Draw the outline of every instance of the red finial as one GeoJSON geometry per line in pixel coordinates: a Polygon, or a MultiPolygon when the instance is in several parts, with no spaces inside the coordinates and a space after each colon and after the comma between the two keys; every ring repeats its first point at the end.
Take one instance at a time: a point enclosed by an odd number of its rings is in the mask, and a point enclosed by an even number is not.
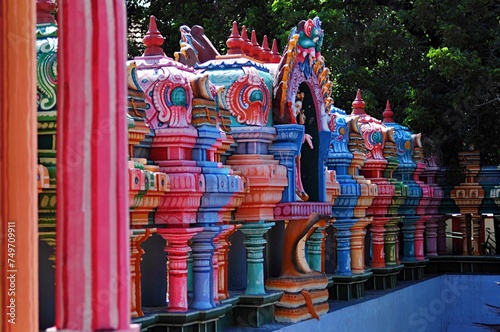
{"type": "Polygon", "coordinates": [[[394,122],[393,117],[394,113],[391,108],[389,100],[387,100],[386,104],[386,108],[383,113],[384,120],[382,121],[385,123],[392,123],[394,122]]]}
{"type": "Polygon", "coordinates": [[[251,56],[256,59],[260,60],[261,49],[257,41],[255,30],[252,30],[251,39],[251,40],[253,47],[251,52],[251,56]]]}
{"type": "Polygon", "coordinates": [[[355,115],[366,115],[365,110],[364,112],[365,103],[362,98],[360,88],[359,90],[358,88],[356,97],[352,104],[353,108],[353,110],[352,114],[355,115]]]}
{"type": "Polygon", "coordinates": [[[263,40],[262,47],[261,60],[264,62],[270,62],[272,55],[271,51],[268,45],[268,39],[267,35],[264,35],[263,40]]]}
{"type": "Polygon", "coordinates": [[[272,63],[278,63],[281,61],[281,57],[278,51],[277,42],[277,40],[275,39],[273,39],[272,50],[271,49],[272,57],[270,61],[272,63]]]}
{"type": "Polygon", "coordinates": [[[55,19],[52,13],[56,10],[56,5],[53,0],[37,0],[36,2],[37,18],[37,24],[56,24],[55,19]]]}
{"type": "Polygon", "coordinates": [[[243,54],[242,48],[241,48],[243,44],[243,40],[240,35],[238,29],[237,22],[235,21],[233,22],[232,33],[231,35],[226,42],[226,44],[228,48],[227,54],[243,54]]]}
{"type": "Polygon", "coordinates": [[[151,15],[150,20],[149,28],[146,35],[143,39],[143,43],[145,44],[146,48],[143,55],[146,56],[156,56],[161,55],[165,56],[165,54],[161,47],[164,41],[164,38],[158,30],[157,27],[155,16],[151,15]]]}
{"type": "Polygon", "coordinates": [[[246,27],[244,24],[242,27],[241,39],[242,37],[243,43],[241,47],[243,51],[247,56],[251,56],[251,50],[253,46],[251,42],[248,37],[246,27]]]}

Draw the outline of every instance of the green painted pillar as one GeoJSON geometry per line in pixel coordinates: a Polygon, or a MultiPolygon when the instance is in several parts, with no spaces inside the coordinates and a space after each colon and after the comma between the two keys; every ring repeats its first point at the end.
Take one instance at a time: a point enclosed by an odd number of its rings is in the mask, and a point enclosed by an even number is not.
{"type": "Polygon", "coordinates": [[[307,261],[311,269],[318,271],[323,272],[323,266],[324,258],[323,260],[324,255],[323,255],[325,235],[324,230],[327,227],[318,227],[311,235],[307,241],[307,261]]]}
{"type": "Polygon", "coordinates": [[[264,222],[259,222],[255,223],[246,223],[239,229],[245,234],[246,238],[243,243],[245,244],[247,252],[247,287],[244,295],[261,295],[265,294],[264,283],[264,260],[263,251],[267,242],[263,237],[266,232],[276,223],[272,222],[266,223],[264,222]]]}
{"type": "Polygon", "coordinates": [[[385,228],[386,229],[384,237],[384,244],[385,264],[387,267],[392,266],[396,266],[399,264],[398,259],[398,254],[397,237],[399,229],[397,225],[401,221],[401,217],[397,216],[394,216],[386,223],[385,228]]]}

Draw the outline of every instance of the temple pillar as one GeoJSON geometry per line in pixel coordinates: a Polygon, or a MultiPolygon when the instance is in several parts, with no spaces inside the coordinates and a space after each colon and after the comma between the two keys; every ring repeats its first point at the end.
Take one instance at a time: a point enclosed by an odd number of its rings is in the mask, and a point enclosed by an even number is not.
{"type": "Polygon", "coordinates": [[[401,217],[392,217],[385,226],[385,233],[384,237],[385,243],[384,245],[385,263],[388,266],[395,266],[399,265],[399,258],[398,237],[399,229],[398,224],[401,220],[401,217]]]}
{"type": "Polygon", "coordinates": [[[350,230],[352,225],[342,223],[338,221],[334,225],[335,231],[336,251],[336,255],[337,261],[335,274],[343,276],[352,274],[351,265],[351,236],[352,234],[350,230]]]}
{"type": "Polygon", "coordinates": [[[264,266],[263,264],[264,260],[263,251],[267,242],[263,237],[270,228],[274,226],[275,222],[265,222],[263,223],[260,222],[256,223],[246,223],[241,226],[240,231],[245,234],[246,238],[243,243],[245,244],[247,252],[247,287],[245,291],[245,295],[260,295],[265,294],[264,283],[264,266]]]}
{"type": "Polygon", "coordinates": [[[92,1],[59,1],[59,36],[58,80],[66,83],[59,88],[57,136],[57,203],[56,292],[56,325],[54,330],[84,331],[138,331],[140,327],[130,324],[129,255],[128,237],[129,233],[127,184],[127,161],[126,86],[126,25],[125,3],[113,0],[107,7],[92,1]],[[83,269],[87,272],[78,274],[73,271],[83,269]]]}
{"type": "Polygon", "coordinates": [[[480,237],[481,227],[481,223],[484,222],[484,217],[480,215],[478,216],[473,216],[472,219],[472,226],[473,250],[472,254],[475,256],[478,256],[482,254],[481,251],[481,244],[480,237]]]}
{"type": "Polygon", "coordinates": [[[390,241],[395,245],[395,244],[391,237],[386,235],[386,227],[391,217],[377,217],[377,218],[373,218],[371,231],[372,237],[372,260],[371,264],[372,268],[382,268],[386,266],[386,257],[385,250],[386,238],[390,241]]]}
{"type": "Polygon", "coordinates": [[[144,251],[141,247],[141,244],[149,238],[151,234],[150,228],[145,230],[131,230],[130,242],[131,252],[130,265],[131,263],[131,311],[132,317],[141,317],[145,315],[142,311],[141,290],[141,262],[144,251]]]}
{"type": "Polygon", "coordinates": [[[161,228],[156,231],[166,240],[165,252],[167,253],[168,263],[168,289],[169,297],[168,312],[184,312],[188,310],[188,296],[187,292],[188,262],[187,264],[188,255],[191,251],[191,248],[188,243],[197,233],[201,231],[201,228],[161,228]]]}
{"type": "Polygon", "coordinates": [[[442,218],[439,216],[432,216],[427,220],[425,229],[426,237],[426,244],[427,256],[437,256],[438,254],[438,221],[442,218]]]}
{"type": "Polygon", "coordinates": [[[351,265],[351,269],[353,274],[361,274],[365,272],[365,260],[364,258],[366,227],[371,222],[371,218],[362,218],[351,227],[351,259],[352,257],[351,265]]]}
{"type": "Polygon", "coordinates": [[[417,222],[416,221],[415,230],[415,244],[414,242],[415,250],[415,259],[419,261],[423,260],[425,259],[424,254],[424,233],[426,230],[426,225],[425,227],[426,221],[430,218],[427,216],[421,216],[417,222]]]}
{"type": "Polygon", "coordinates": [[[214,249],[213,240],[220,232],[220,227],[203,227],[201,231],[195,234],[191,241],[192,254],[193,260],[193,300],[190,306],[190,308],[202,310],[215,307],[214,298],[214,280],[213,263],[214,249]]]}
{"type": "Polygon", "coordinates": [[[479,224],[482,217],[479,213],[480,206],[485,196],[485,192],[481,185],[477,181],[477,176],[480,170],[480,158],[479,151],[473,150],[474,151],[459,152],[460,165],[466,168],[466,178],[464,183],[454,187],[451,191],[450,195],[460,209],[461,217],[461,222],[460,227],[463,234],[463,255],[479,254],[480,247],[479,232],[479,224]],[[472,249],[473,244],[475,249],[473,253],[472,249]],[[476,225],[476,230],[474,230],[474,222],[476,225]],[[472,234],[473,240],[470,239],[472,234]]]}
{"type": "Polygon", "coordinates": [[[218,260],[218,296],[219,300],[224,300],[229,298],[228,287],[228,255],[230,244],[228,240],[229,236],[236,232],[239,226],[233,225],[228,225],[222,232],[219,236],[216,245],[218,260]]]}
{"type": "Polygon", "coordinates": [[[447,254],[446,233],[446,227],[447,227],[446,223],[449,217],[447,216],[443,216],[438,219],[437,224],[437,254],[440,255],[445,255],[447,254]]]}
{"type": "Polygon", "coordinates": [[[326,235],[325,229],[327,226],[322,227],[317,227],[311,235],[307,240],[307,261],[311,269],[321,272],[324,272],[324,251],[326,235]]]}
{"type": "Polygon", "coordinates": [[[0,303],[2,310],[0,321],[0,330],[6,332],[38,330],[38,251],[37,228],[37,189],[36,96],[36,61],[35,38],[35,1],[19,0],[21,1],[2,1],[0,5],[0,94],[1,124],[0,164],[2,171],[0,178],[0,252],[0,303]]]}

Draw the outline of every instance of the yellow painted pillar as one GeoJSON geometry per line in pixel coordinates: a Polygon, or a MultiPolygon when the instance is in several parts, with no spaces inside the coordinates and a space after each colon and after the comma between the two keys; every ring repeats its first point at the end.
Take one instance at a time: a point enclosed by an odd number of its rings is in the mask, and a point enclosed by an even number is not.
{"type": "Polygon", "coordinates": [[[36,159],[37,155],[36,100],[36,77],[35,66],[36,62],[35,39],[35,0],[1,0],[0,6],[0,136],[0,286],[0,331],[7,332],[20,331],[18,332],[38,331],[38,249],[37,226],[37,170],[36,159]]]}

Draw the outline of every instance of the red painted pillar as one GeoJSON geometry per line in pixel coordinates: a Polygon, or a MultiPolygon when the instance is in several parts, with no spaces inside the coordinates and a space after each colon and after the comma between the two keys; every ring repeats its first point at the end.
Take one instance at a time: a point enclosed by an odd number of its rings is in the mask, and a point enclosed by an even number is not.
{"type": "Polygon", "coordinates": [[[1,0],[0,6],[0,185],[0,331],[6,332],[38,331],[38,280],[37,184],[36,99],[36,76],[35,69],[36,61],[35,38],[35,0],[1,0]]]}
{"type": "Polygon", "coordinates": [[[166,240],[166,245],[165,252],[167,253],[168,263],[168,286],[169,300],[168,311],[173,312],[183,312],[187,311],[188,307],[187,280],[188,266],[187,259],[191,249],[188,242],[192,239],[193,236],[202,231],[202,228],[160,228],[156,231],[166,240]]]}
{"type": "Polygon", "coordinates": [[[56,325],[54,329],[77,331],[138,331],[139,327],[130,325],[129,225],[127,167],[126,82],[126,18],[124,2],[119,0],[102,1],[62,0],[58,2],[59,8],[58,100],[57,151],[57,186],[56,309],[56,325]]]}

